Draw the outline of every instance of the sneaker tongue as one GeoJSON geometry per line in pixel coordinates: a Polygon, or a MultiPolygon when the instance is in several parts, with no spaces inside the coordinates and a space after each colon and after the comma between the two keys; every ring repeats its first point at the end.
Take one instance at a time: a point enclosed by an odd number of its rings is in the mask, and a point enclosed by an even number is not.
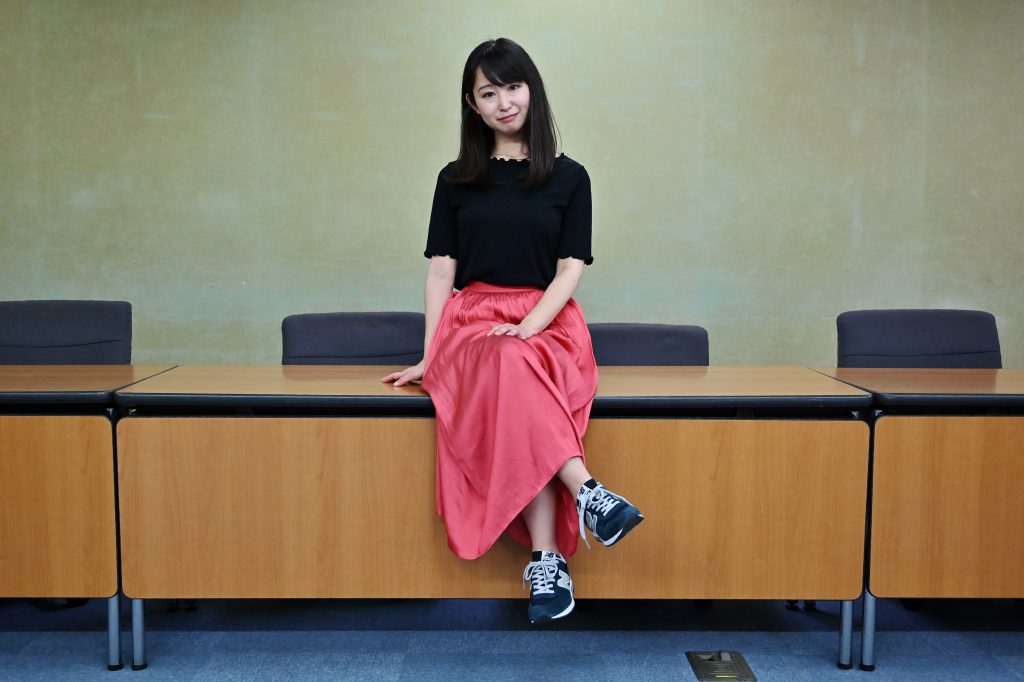
{"type": "Polygon", "coordinates": [[[561,559],[561,555],[555,552],[545,551],[539,553],[541,556],[539,560],[561,559]]]}

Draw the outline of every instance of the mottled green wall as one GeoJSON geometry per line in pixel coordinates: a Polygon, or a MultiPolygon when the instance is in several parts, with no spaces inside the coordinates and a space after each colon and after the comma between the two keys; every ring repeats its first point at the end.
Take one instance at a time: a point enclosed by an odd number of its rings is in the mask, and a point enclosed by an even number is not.
{"type": "Polygon", "coordinates": [[[544,73],[567,153],[589,167],[595,196],[595,265],[589,268],[578,296],[592,321],[657,321],[701,324],[710,330],[712,363],[833,363],[837,312],[865,307],[962,307],[988,309],[998,316],[1007,366],[1024,366],[1024,299],[1021,295],[1024,125],[1024,3],[1013,0],[739,1],[734,0],[437,2],[163,0],[0,0],[0,298],[114,298],[134,303],[136,361],[277,362],[280,318],[294,312],[421,308],[425,229],[436,170],[456,154],[460,70],[467,52],[482,39],[506,34],[526,46],[544,73]]]}

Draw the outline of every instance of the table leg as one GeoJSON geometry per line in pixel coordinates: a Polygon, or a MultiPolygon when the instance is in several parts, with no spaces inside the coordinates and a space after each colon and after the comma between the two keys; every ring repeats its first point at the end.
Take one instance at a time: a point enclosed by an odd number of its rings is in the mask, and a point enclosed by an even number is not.
{"type": "Polygon", "coordinates": [[[864,610],[862,634],[862,648],[860,669],[866,671],[873,671],[875,668],[874,651],[874,645],[876,625],[876,597],[867,590],[865,590],[864,597],[864,610]]]}
{"type": "Polygon", "coordinates": [[[123,668],[123,664],[121,660],[121,645],[120,638],[121,634],[120,619],[120,602],[119,595],[115,595],[107,600],[108,610],[107,618],[108,622],[108,671],[115,671],[123,668]]]}
{"type": "Polygon", "coordinates": [[[840,669],[847,670],[852,668],[853,611],[853,600],[842,600],[841,605],[840,651],[839,658],[837,665],[840,669]]]}
{"type": "Polygon", "coordinates": [[[132,599],[132,625],[133,657],[132,670],[142,670],[147,668],[145,649],[144,615],[143,610],[144,604],[144,600],[140,599],[132,599]]]}

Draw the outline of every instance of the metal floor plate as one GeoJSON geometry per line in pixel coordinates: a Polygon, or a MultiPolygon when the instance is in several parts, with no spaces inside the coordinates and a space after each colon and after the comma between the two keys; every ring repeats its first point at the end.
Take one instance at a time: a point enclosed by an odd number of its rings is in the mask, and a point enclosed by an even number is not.
{"type": "Polygon", "coordinates": [[[726,651],[696,652],[685,652],[697,679],[703,682],[719,682],[723,681],[742,682],[756,682],[757,679],[740,652],[736,651],[726,651]]]}

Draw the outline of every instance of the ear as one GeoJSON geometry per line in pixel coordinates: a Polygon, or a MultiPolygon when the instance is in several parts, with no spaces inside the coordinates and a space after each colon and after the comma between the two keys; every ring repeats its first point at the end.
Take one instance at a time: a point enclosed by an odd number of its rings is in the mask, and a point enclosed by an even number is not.
{"type": "Polygon", "coordinates": [[[479,115],[480,113],[471,94],[467,93],[465,96],[466,101],[472,110],[479,115]]]}

